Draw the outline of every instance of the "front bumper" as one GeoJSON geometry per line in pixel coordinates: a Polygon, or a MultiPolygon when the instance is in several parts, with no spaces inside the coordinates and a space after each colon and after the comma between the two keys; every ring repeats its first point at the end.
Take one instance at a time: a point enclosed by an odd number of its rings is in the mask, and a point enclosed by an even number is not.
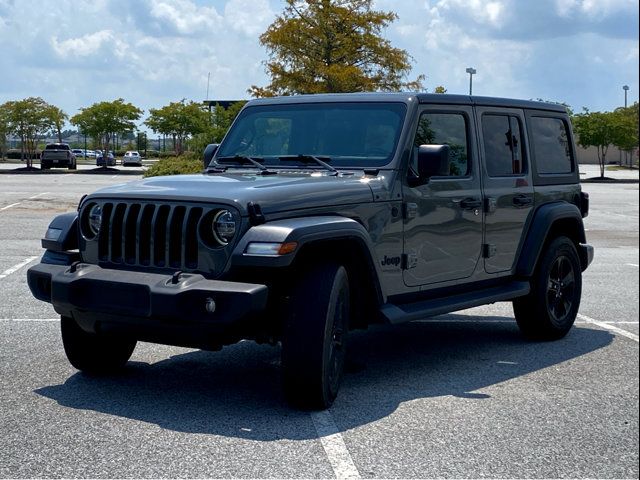
{"type": "Polygon", "coordinates": [[[27,273],[29,287],[36,298],[51,303],[58,314],[74,318],[84,330],[92,332],[108,330],[132,335],[141,340],[202,348],[225,343],[224,337],[266,309],[268,289],[265,285],[209,280],[198,274],[186,274],[174,275],[107,269],[94,265],[80,263],[73,266],[41,263],[30,268],[27,273]]]}

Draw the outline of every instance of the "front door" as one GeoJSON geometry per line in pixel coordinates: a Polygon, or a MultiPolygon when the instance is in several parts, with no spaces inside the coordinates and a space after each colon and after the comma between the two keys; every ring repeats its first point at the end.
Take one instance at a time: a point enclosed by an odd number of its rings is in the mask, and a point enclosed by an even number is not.
{"type": "Polygon", "coordinates": [[[404,283],[408,286],[418,286],[466,278],[472,275],[480,258],[482,245],[482,223],[483,217],[479,167],[475,146],[477,145],[473,126],[473,112],[470,106],[450,106],[434,105],[425,107],[421,110],[414,140],[414,151],[409,173],[404,186],[404,256],[405,268],[403,272],[404,283]],[[450,168],[448,174],[431,178],[425,182],[416,183],[411,181],[417,171],[417,147],[424,144],[450,145],[450,168]]]}
{"type": "Polygon", "coordinates": [[[485,271],[489,273],[507,272],[513,268],[525,225],[534,205],[534,192],[531,171],[528,160],[528,146],[526,141],[524,113],[517,109],[493,109],[489,107],[477,107],[477,114],[481,144],[482,170],[485,201],[485,220],[484,259],[485,271]]]}

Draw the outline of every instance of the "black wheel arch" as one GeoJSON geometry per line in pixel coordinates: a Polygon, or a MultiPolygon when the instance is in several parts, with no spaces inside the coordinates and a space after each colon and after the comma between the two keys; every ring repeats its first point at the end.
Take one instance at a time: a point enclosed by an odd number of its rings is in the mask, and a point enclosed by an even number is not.
{"type": "Polygon", "coordinates": [[[566,202],[555,202],[541,205],[535,212],[522,247],[516,267],[516,275],[524,277],[531,277],[534,273],[540,257],[549,243],[559,236],[566,236],[574,243],[580,259],[582,270],[586,269],[590,261],[585,249],[580,248],[580,244],[586,244],[586,238],[582,215],[577,206],[566,202]]]}

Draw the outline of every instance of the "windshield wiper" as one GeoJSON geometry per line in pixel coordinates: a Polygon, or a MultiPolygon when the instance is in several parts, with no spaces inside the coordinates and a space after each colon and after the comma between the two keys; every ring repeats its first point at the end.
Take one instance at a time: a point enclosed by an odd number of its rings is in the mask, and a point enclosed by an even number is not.
{"type": "Polygon", "coordinates": [[[220,157],[216,159],[216,165],[220,166],[219,163],[238,163],[242,165],[247,164],[254,166],[259,169],[261,174],[264,175],[277,174],[277,171],[270,170],[259,162],[258,160],[264,160],[260,157],[254,157],[246,156],[236,155],[234,156],[220,157]]]}
{"type": "MultiPolygon", "coordinates": [[[[318,157],[313,155],[307,154],[299,154],[297,155],[288,155],[277,157],[282,161],[297,161],[303,163],[310,163],[312,162],[330,171],[335,175],[337,175],[339,171],[318,157]]],[[[322,157],[330,161],[330,157],[322,157]]]]}

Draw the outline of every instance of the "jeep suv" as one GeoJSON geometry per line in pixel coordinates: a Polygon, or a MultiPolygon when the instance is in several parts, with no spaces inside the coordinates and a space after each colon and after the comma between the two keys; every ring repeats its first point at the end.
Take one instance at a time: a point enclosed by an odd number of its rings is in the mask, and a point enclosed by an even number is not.
{"type": "Polygon", "coordinates": [[[513,301],[515,320],[526,337],[555,340],[564,336],[574,323],[581,297],[581,275],[593,258],[593,248],[586,243],[583,219],[588,213],[588,196],[581,192],[572,131],[565,108],[551,103],[450,95],[408,94],[343,94],[261,99],[246,104],[220,145],[207,146],[202,174],[153,178],[105,188],[83,198],[76,212],[55,217],[41,242],[46,250],[40,264],[28,269],[28,282],[34,296],[52,304],[61,317],[62,341],[72,366],[91,373],[110,372],[126,364],[138,340],[214,350],[243,339],[281,344],[283,388],[291,403],[303,408],[326,408],[335,400],[342,375],[349,330],[375,323],[395,324],[500,301],[513,301]]]}

